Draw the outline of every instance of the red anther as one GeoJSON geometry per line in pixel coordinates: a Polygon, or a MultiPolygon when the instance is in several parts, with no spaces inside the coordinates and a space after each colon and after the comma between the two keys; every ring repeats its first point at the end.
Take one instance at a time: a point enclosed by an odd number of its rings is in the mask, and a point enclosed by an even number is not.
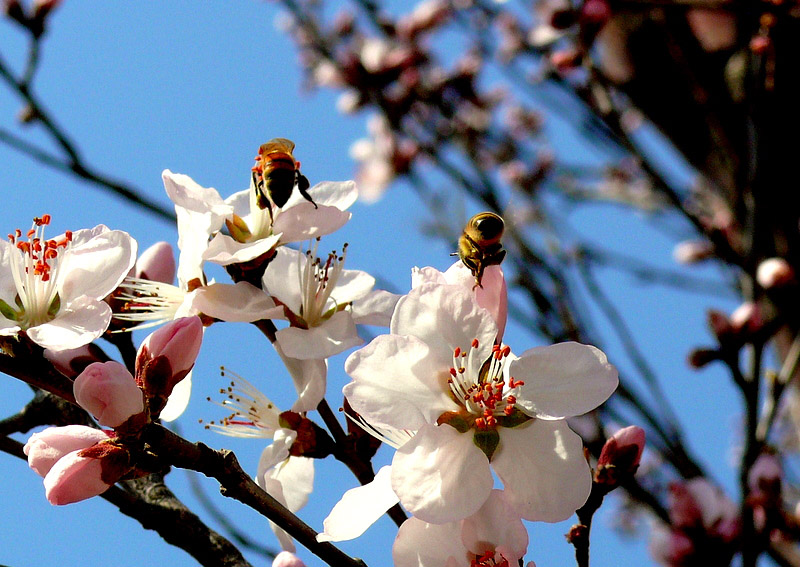
{"type": "Polygon", "coordinates": [[[500,346],[495,344],[495,345],[492,346],[492,352],[498,352],[496,351],[500,350],[500,346]]]}
{"type": "Polygon", "coordinates": [[[458,376],[457,375],[456,369],[451,367],[450,370],[450,374],[454,377],[458,376]]]}
{"type": "Polygon", "coordinates": [[[484,419],[479,417],[475,419],[475,424],[476,428],[481,429],[485,429],[486,425],[484,419]]]}
{"type": "Polygon", "coordinates": [[[465,372],[465,367],[461,367],[458,369],[458,373],[460,374],[464,374],[465,372]]]}
{"type": "Polygon", "coordinates": [[[28,242],[23,242],[25,241],[17,243],[17,248],[23,252],[23,253],[28,254],[30,253],[30,243],[28,242]]]}
{"type": "Polygon", "coordinates": [[[504,357],[510,356],[509,355],[511,351],[510,347],[507,345],[502,349],[502,353],[504,357]]]}
{"type": "Polygon", "coordinates": [[[65,231],[65,239],[70,242],[72,241],[73,237],[73,232],[69,230],[65,231]]]}
{"type": "Polygon", "coordinates": [[[41,224],[44,225],[49,225],[51,221],[51,215],[47,214],[44,214],[41,219],[41,224]]]}
{"type": "Polygon", "coordinates": [[[58,254],[57,251],[51,248],[48,248],[44,253],[44,258],[47,260],[56,258],[58,254]]]}
{"type": "Polygon", "coordinates": [[[456,347],[454,351],[454,357],[459,357],[461,353],[461,351],[460,347],[456,347]]]}
{"type": "Polygon", "coordinates": [[[486,420],[489,427],[493,427],[496,426],[496,420],[494,416],[492,415],[488,416],[487,416],[486,420]]]}
{"type": "Polygon", "coordinates": [[[36,232],[35,229],[31,229],[26,233],[26,237],[30,239],[31,238],[35,235],[36,232]]]}
{"type": "Polygon", "coordinates": [[[514,395],[510,395],[506,397],[506,401],[510,404],[512,404],[512,405],[516,403],[517,399],[514,395]]]}
{"type": "Polygon", "coordinates": [[[504,408],[503,413],[507,416],[509,416],[513,413],[514,407],[513,405],[508,405],[504,408]]]}
{"type": "Polygon", "coordinates": [[[21,237],[22,233],[20,229],[16,229],[15,232],[15,234],[17,238],[21,237]]]}
{"type": "Polygon", "coordinates": [[[479,342],[477,338],[473,339],[471,344],[472,348],[478,348],[479,344],[479,342]]]}

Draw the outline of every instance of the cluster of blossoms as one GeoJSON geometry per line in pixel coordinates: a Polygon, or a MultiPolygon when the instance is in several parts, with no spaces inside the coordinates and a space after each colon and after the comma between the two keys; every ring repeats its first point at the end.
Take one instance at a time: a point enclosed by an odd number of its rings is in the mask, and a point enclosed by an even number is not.
{"type": "MultiPolygon", "coordinates": [[[[292,191],[283,207],[259,201],[256,175],[249,188],[224,200],[216,190],[199,186],[187,176],[164,171],[164,185],[177,210],[180,254],[177,269],[168,244],[154,245],[135,263],[136,245],[127,234],[101,227],[45,241],[42,232],[50,219],[38,219],[24,241],[19,231],[0,250],[6,285],[0,287],[3,334],[23,333],[46,350],[49,361],[74,381],[74,398],[106,430],[75,425],[35,433],[24,448],[32,468],[44,477],[48,500],[61,505],[99,494],[117,481],[149,472],[140,460],[146,448],[144,433],[153,420],[177,418],[190,400],[190,373],[200,347],[204,327],[219,321],[262,323],[268,320],[286,321],[279,329],[269,322],[267,335],[292,378],[299,396],[290,411],[281,412],[258,388],[232,372],[222,371],[230,380],[220,404],[230,415],[207,426],[227,435],[269,439],[258,463],[256,483],[293,512],[305,505],[313,488],[314,460],[333,453],[328,436],[305,415],[325,398],[329,357],[361,345],[357,324],[388,326],[389,330],[347,357],[344,368],[352,380],[343,390],[352,420],[396,449],[391,466],[382,468],[373,482],[348,492],[327,518],[320,542],[355,538],[389,508],[399,503],[413,516],[401,526],[393,551],[395,565],[518,565],[527,550],[528,537],[522,521],[564,521],[586,502],[595,481],[580,439],[565,420],[594,410],[616,390],[618,373],[599,349],[574,342],[531,348],[516,356],[503,341],[507,315],[507,287],[499,260],[477,271],[459,260],[444,273],[433,268],[413,269],[411,292],[401,296],[374,289],[375,279],[365,272],[345,269],[346,249],[318,257],[320,237],[339,229],[351,216],[346,210],[357,197],[353,182],[319,184],[309,189],[307,198],[292,191]],[[132,373],[119,363],[97,358],[88,344],[105,333],[167,323],[141,344],[132,373]],[[203,269],[206,261],[224,266],[235,282],[226,285],[207,280],[203,269]],[[300,250],[285,245],[308,241],[300,250]],[[493,473],[501,480],[503,489],[496,489],[493,473]]],[[[633,432],[634,441],[616,441],[608,450],[638,463],[644,439],[633,432]]],[[[291,536],[273,526],[284,550],[295,552],[291,536]]],[[[597,466],[608,475],[615,465],[609,456],[597,466]]],[[[286,554],[287,565],[300,560],[286,554]]]]}

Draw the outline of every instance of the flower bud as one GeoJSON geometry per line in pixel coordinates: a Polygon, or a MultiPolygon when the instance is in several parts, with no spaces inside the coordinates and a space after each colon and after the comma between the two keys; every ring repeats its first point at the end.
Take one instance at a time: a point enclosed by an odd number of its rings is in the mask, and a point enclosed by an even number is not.
{"type": "Polygon", "coordinates": [[[292,553],[288,551],[281,551],[275,558],[272,563],[272,567],[306,567],[303,561],[298,557],[292,553]]]}
{"type": "Polygon", "coordinates": [[[113,361],[102,363],[94,363],[88,366],[76,379],[73,386],[74,395],[78,404],[94,416],[101,425],[112,427],[118,427],[132,416],[144,412],[144,399],[142,391],[126,368],[120,363],[113,361]]]}
{"type": "Polygon", "coordinates": [[[733,331],[740,335],[740,338],[747,340],[754,334],[760,331],[764,325],[764,319],[761,308],[756,303],[750,302],[745,302],[738,307],[730,316],[729,321],[733,331]]]}
{"type": "Polygon", "coordinates": [[[105,362],[109,360],[108,356],[102,351],[102,349],[93,343],[90,343],[81,347],[57,351],[49,349],[44,350],[44,357],[62,374],[73,380],[90,365],[97,362],[105,362]]]}
{"type": "Polygon", "coordinates": [[[113,443],[103,442],[79,451],[74,451],[61,458],[51,469],[45,477],[44,482],[47,500],[54,505],[64,505],[84,500],[103,493],[112,485],[131,469],[129,453],[126,449],[113,443]]]}
{"type": "Polygon", "coordinates": [[[756,273],[756,280],[762,288],[767,289],[782,287],[794,281],[794,272],[792,268],[785,259],[776,257],[767,259],[761,262],[758,267],[756,273]]]}
{"type": "Polygon", "coordinates": [[[28,458],[28,465],[38,474],[43,477],[48,473],[56,462],[68,453],[87,448],[101,441],[108,439],[108,434],[101,430],[80,425],[70,425],[61,427],[50,427],[38,433],[34,433],[22,449],[28,458]]]}
{"type": "Polygon", "coordinates": [[[139,278],[171,284],[173,283],[175,277],[176,269],[175,259],[171,245],[167,242],[163,241],[154,244],[145,250],[140,256],[135,265],[135,276],[139,278]]]}
{"type": "Polygon", "coordinates": [[[193,316],[174,320],[146,338],[141,345],[137,354],[136,367],[136,382],[145,392],[152,416],[159,413],[175,385],[188,375],[198,355],[203,335],[203,326],[199,317],[193,316]]]}
{"type": "Polygon", "coordinates": [[[780,485],[783,476],[783,472],[781,462],[778,456],[770,453],[765,452],[758,457],[748,473],[748,486],[751,491],[774,492],[780,492],[780,485]]]}
{"type": "Polygon", "coordinates": [[[595,474],[595,482],[606,485],[610,489],[615,487],[620,483],[633,476],[638,468],[645,444],[645,433],[643,429],[637,426],[628,426],[620,430],[607,440],[601,451],[595,474]]]}

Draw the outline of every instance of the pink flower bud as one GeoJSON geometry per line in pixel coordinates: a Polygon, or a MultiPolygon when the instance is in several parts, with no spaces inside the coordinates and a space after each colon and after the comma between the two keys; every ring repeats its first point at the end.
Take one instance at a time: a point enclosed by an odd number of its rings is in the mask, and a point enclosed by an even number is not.
{"type": "Polygon", "coordinates": [[[102,363],[94,363],[88,366],[76,379],[73,386],[75,397],[78,404],[94,416],[100,424],[110,427],[118,427],[132,416],[144,412],[144,399],[142,391],[126,368],[120,363],[113,361],[102,363]]]}
{"type": "Polygon", "coordinates": [[[136,367],[136,382],[145,391],[151,415],[158,415],[176,384],[188,375],[198,355],[203,335],[203,326],[199,317],[193,316],[175,320],[148,336],[141,345],[137,354],[136,367]]]}
{"type": "Polygon", "coordinates": [[[750,335],[756,333],[762,329],[764,324],[764,320],[761,309],[756,303],[750,302],[745,302],[736,309],[730,316],[729,321],[733,331],[750,335]]]}
{"type": "Polygon", "coordinates": [[[633,474],[641,461],[644,448],[644,429],[635,425],[630,425],[621,429],[608,439],[600,452],[600,456],[597,461],[598,469],[601,464],[606,467],[613,466],[617,468],[618,473],[633,474]]]}
{"type": "Polygon", "coordinates": [[[51,427],[32,435],[24,446],[23,450],[28,459],[29,466],[38,474],[44,477],[58,460],[69,453],[87,448],[99,442],[109,438],[107,433],[101,430],[79,425],[69,425],[61,427],[51,427]]]}
{"type": "Polygon", "coordinates": [[[102,464],[98,459],[82,457],[79,451],[74,451],[63,457],[57,462],[46,476],[44,481],[46,498],[52,505],[64,505],[80,501],[101,494],[111,486],[102,480],[102,464]]]}
{"type": "Polygon", "coordinates": [[[105,362],[109,360],[108,356],[94,343],[90,343],[79,348],[56,351],[45,349],[44,353],[44,357],[60,372],[73,380],[91,364],[97,362],[105,362]]]}
{"type": "Polygon", "coordinates": [[[298,557],[294,554],[288,551],[282,551],[277,555],[273,561],[272,567],[306,567],[303,561],[298,557]]]}
{"type": "Polygon", "coordinates": [[[783,472],[781,462],[778,456],[770,453],[762,453],[755,461],[748,474],[748,486],[751,491],[768,490],[781,482],[783,476],[783,472]]]}
{"type": "Polygon", "coordinates": [[[770,258],[761,262],[758,267],[756,273],[756,279],[760,286],[765,289],[770,289],[784,286],[794,281],[794,272],[792,268],[784,258],[770,258]]]}
{"type": "Polygon", "coordinates": [[[173,283],[175,277],[176,269],[175,259],[171,245],[167,242],[162,241],[154,244],[145,250],[140,256],[136,263],[135,272],[135,277],[171,284],[173,283]]]}
{"type": "Polygon", "coordinates": [[[54,505],[62,505],[77,502],[101,494],[131,470],[129,453],[126,449],[111,442],[102,442],[81,450],[72,452],[59,459],[44,478],[44,483],[47,500],[54,505]]]}

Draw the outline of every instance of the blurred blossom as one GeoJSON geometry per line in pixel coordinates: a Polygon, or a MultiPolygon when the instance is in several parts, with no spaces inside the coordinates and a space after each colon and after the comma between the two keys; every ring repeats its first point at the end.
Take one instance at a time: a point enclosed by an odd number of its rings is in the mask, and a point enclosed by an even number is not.
{"type": "Polygon", "coordinates": [[[692,264],[713,257],[714,251],[713,245],[709,242],[704,240],[700,241],[695,240],[693,241],[685,241],[676,245],[673,250],[673,258],[678,262],[684,264],[692,264]]]}
{"type": "Polygon", "coordinates": [[[780,456],[770,453],[765,452],[760,454],[750,469],[748,476],[748,486],[750,490],[754,492],[771,490],[773,486],[780,483],[783,477],[783,469],[780,456]]]}
{"type": "Polygon", "coordinates": [[[398,141],[385,118],[379,115],[373,115],[368,119],[367,127],[370,137],[357,140],[350,148],[350,156],[358,162],[358,173],[356,178],[359,198],[365,202],[376,202],[398,174],[407,171],[412,161],[418,153],[418,148],[415,143],[409,140],[398,141]]]}
{"type": "Polygon", "coordinates": [[[603,27],[596,38],[595,45],[599,58],[599,66],[604,75],[613,82],[623,84],[633,79],[635,68],[627,44],[628,40],[624,22],[624,16],[619,15],[611,18],[603,27]]]}
{"type": "Polygon", "coordinates": [[[444,23],[450,14],[451,10],[447,2],[440,0],[424,0],[416,5],[411,13],[401,16],[397,23],[397,33],[398,37],[407,40],[412,39],[422,33],[427,32],[444,23]]]}
{"type": "Polygon", "coordinates": [[[306,567],[305,563],[298,557],[294,554],[288,551],[281,551],[275,558],[272,563],[272,567],[306,567]]]}
{"type": "Polygon", "coordinates": [[[764,260],[758,265],[756,273],[756,279],[760,286],[765,289],[769,289],[782,287],[792,283],[795,279],[794,272],[792,268],[786,260],[782,258],[775,257],[764,260]]]}
{"type": "Polygon", "coordinates": [[[734,47],[738,33],[735,13],[729,11],[704,8],[690,8],[686,13],[688,24],[703,49],[708,52],[713,52],[734,47]]]}

